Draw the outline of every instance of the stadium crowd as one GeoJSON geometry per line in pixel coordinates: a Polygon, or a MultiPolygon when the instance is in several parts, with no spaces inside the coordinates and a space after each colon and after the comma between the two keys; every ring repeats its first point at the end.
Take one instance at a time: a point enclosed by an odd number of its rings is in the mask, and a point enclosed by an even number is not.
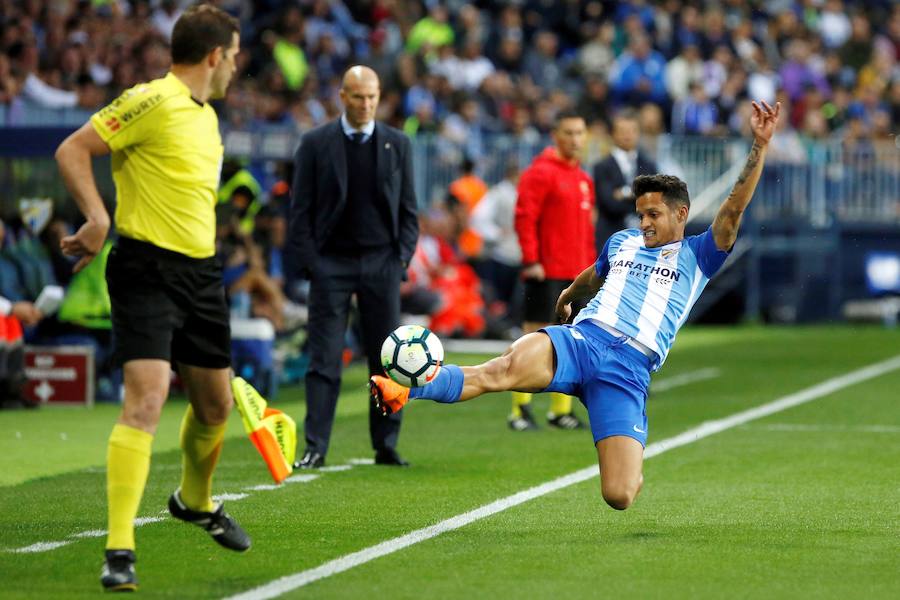
{"type": "MultiPolygon", "coordinates": [[[[704,136],[743,135],[751,98],[782,104],[785,115],[772,150],[772,160],[803,161],[804,139],[837,139],[850,146],[892,137],[900,112],[900,6],[888,0],[633,1],[579,0],[445,0],[219,0],[212,2],[241,19],[242,46],[235,81],[217,107],[222,123],[230,127],[254,130],[276,125],[302,132],[340,116],[339,89],[343,70],[357,62],[373,67],[383,86],[377,119],[403,129],[409,136],[430,135],[457,160],[461,172],[442,201],[421,211],[421,237],[402,290],[404,313],[422,316],[439,335],[514,335],[521,318],[517,277],[519,255],[511,220],[520,165],[507,165],[505,179],[490,189],[477,171],[492,136],[501,135],[535,146],[547,138],[560,111],[575,110],[586,119],[592,137],[590,163],[609,151],[611,116],[629,108],[637,117],[645,143],[664,133],[704,136]]],[[[163,77],[169,68],[167,45],[173,25],[190,0],[0,0],[0,112],[11,126],[25,109],[98,109],[135,83],[163,77]]],[[[306,318],[304,284],[292,285],[282,257],[291,178],[288,165],[279,165],[274,187],[235,163],[223,168],[218,247],[235,316],[266,318],[279,333],[294,333],[306,318]]],[[[0,265],[8,266],[3,294],[11,302],[33,300],[41,286],[24,276],[33,271],[41,283],[71,284],[70,262],[58,252],[58,239],[74,226],[55,219],[41,232],[41,251],[25,223],[13,223],[2,242],[0,265]]],[[[101,356],[108,343],[108,315],[70,314],[45,320],[25,332],[25,338],[63,341],[94,338],[101,356]]],[[[87,282],[79,286],[104,306],[103,291],[87,282]]]]}
{"type": "MultiPolygon", "coordinates": [[[[858,118],[868,135],[887,136],[900,117],[900,76],[896,65],[900,51],[900,6],[888,0],[634,1],[574,0],[463,1],[459,0],[218,0],[213,2],[241,19],[243,45],[238,76],[220,112],[227,124],[246,127],[277,123],[304,130],[340,115],[338,88],[343,69],[360,61],[373,67],[383,83],[379,119],[406,129],[407,134],[434,133],[465,146],[466,154],[477,161],[486,135],[507,132],[530,140],[549,131],[557,111],[576,108],[598,126],[618,107],[651,105],[645,116],[645,128],[701,135],[738,133],[752,97],[789,107],[788,126],[811,137],[825,137],[858,118]]],[[[131,85],[163,76],[168,67],[166,47],[174,22],[191,0],[0,0],[0,103],[10,106],[9,121],[24,102],[51,108],[101,106],[131,85]]]]}

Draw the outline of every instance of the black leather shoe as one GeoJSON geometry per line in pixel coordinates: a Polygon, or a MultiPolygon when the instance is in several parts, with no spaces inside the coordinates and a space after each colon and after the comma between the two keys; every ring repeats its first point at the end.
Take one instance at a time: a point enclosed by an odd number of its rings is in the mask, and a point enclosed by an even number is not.
{"type": "Polygon", "coordinates": [[[138,583],[134,567],[136,560],[134,552],[130,550],[125,549],[121,550],[106,550],[104,563],[101,575],[101,583],[106,591],[119,592],[130,592],[138,590],[138,583]]]}
{"type": "Polygon", "coordinates": [[[375,455],[375,464],[380,465],[398,466],[403,467],[409,466],[410,463],[405,460],[399,455],[395,449],[391,448],[386,448],[377,451],[375,455]]]}
{"type": "Polygon", "coordinates": [[[240,552],[248,550],[251,546],[251,540],[248,535],[233,518],[224,511],[224,506],[221,502],[213,512],[196,511],[188,508],[182,501],[179,487],[170,497],[168,504],[168,510],[174,518],[197,525],[207,531],[214,540],[223,547],[240,552]]]}
{"type": "Polygon", "coordinates": [[[325,466],[325,456],[322,454],[314,450],[307,449],[301,459],[293,464],[294,469],[316,469],[325,466]]]}

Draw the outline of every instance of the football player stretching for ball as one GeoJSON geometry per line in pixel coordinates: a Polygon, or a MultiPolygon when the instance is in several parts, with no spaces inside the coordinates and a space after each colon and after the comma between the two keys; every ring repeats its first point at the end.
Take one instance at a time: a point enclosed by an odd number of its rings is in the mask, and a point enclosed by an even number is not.
{"type": "Polygon", "coordinates": [[[709,279],[719,270],[734,245],[743,214],[751,200],[763,168],[767,147],[779,118],[780,104],[754,103],[750,121],[754,140],[746,164],[710,228],[700,235],[684,237],[690,202],[686,185],[676,177],[664,175],[639,176],[632,185],[641,228],[622,230],[609,238],[595,264],[586,269],[558,296],[557,317],[564,323],[570,315],[572,301],[593,297],[570,325],[550,326],[520,338],[501,356],[474,367],[444,366],[434,381],[422,387],[405,388],[387,378],[375,375],[369,382],[371,398],[385,413],[397,412],[413,397],[445,403],[463,402],[485,393],[512,390],[528,392],[559,392],[578,396],[587,409],[599,461],[602,497],[613,509],[628,509],[641,489],[643,453],[648,431],[645,404],[651,375],[664,361],[678,331],[709,279]]]}

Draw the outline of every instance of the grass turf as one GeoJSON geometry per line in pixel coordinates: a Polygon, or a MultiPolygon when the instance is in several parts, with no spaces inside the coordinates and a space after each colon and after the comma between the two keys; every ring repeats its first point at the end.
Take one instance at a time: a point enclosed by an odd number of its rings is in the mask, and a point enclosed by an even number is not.
{"type": "MultiPolygon", "coordinates": [[[[897,572],[900,466],[900,407],[896,401],[900,372],[895,371],[813,402],[722,433],[646,461],[644,491],[634,507],[621,514],[602,505],[595,479],[550,494],[450,533],[289,593],[287,597],[352,598],[379,593],[394,598],[479,596],[580,597],[626,592],[643,597],[900,597],[897,572]]],[[[227,507],[253,536],[255,547],[245,556],[222,551],[199,530],[168,520],[137,529],[141,595],[153,597],[204,597],[230,595],[405,533],[596,462],[588,433],[551,431],[517,434],[505,430],[506,394],[452,407],[417,401],[407,410],[400,449],[415,465],[409,470],[362,466],[271,491],[256,491],[227,507]]],[[[0,579],[7,597],[95,596],[103,538],[70,538],[74,533],[105,528],[103,455],[115,408],[99,407],[91,411],[73,409],[0,413],[0,445],[4,466],[0,473],[0,548],[19,548],[40,541],[72,541],[59,549],[27,554],[0,552],[0,579]]],[[[898,353],[897,332],[836,327],[781,329],[687,329],[657,380],[709,366],[720,368],[721,376],[652,395],[648,406],[651,443],[706,421],[732,414],[898,353]]],[[[328,462],[334,466],[354,457],[369,457],[363,372],[353,368],[346,378],[328,462]]],[[[178,480],[177,426],[184,404],[175,402],[165,411],[141,516],[157,516],[178,480]]],[[[236,493],[269,481],[264,468],[233,418],[215,490],[236,493]]],[[[277,405],[303,421],[297,391],[285,391],[277,405]]]]}

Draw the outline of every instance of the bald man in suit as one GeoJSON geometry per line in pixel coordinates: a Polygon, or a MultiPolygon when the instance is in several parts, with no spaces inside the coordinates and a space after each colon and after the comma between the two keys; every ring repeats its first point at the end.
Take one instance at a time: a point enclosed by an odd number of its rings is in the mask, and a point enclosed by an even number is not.
{"type": "MultiPolygon", "coordinates": [[[[344,341],[352,295],[356,295],[370,374],[383,374],[379,353],[383,341],[400,322],[400,285],[417,243],[418,227],[410,142],[402,132],[374,120],[380,93],[380,83],[373,69],[355,65],[344,74],[340,96],[345,109],[340,118],[305,133],[296,154],[289,237],[289,261],[300,274],[310,279],[308,348],[310,363],[306,378],[305,450],[296,468],[318,468],[325,464],[341,379],[344,341]]],[[[370,433],[376,464],[403,466],[409,465],[396,451],[401,421],[400,414],[385,416],[370,405],[370,433]]]]}

